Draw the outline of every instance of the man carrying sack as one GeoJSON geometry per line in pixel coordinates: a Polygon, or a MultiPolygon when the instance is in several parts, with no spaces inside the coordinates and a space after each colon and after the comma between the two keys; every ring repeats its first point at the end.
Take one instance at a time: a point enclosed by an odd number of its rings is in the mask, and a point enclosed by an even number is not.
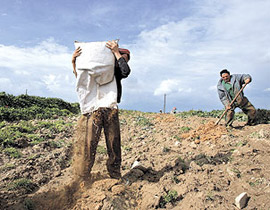
{"type": "Polygon", "coordinates": [[[226,126],[232,126],[234,116],[235,112],[235,108],[238,107],[247,115],[248,115],[248,121],[245,125],[255,125],[256,110],[254,107],[244,95],[243,91],[239,93],[239,96],[237,96],[238,92],[239,92],[244,84],[247,84],[251,82],[251,76],[248,74],[234,74],[230,75],[230,73],[227,69],[223,69],[220,73],[221,78],[218,83],[217,88],[219,97],[221,101],[227,110],[228,110],[226,116],[226,126]],[[230,106],[230,104],[237,95],[234,103],[230,106]]]}
{"type": "Polygon", "coordinates": [[[94,164],[97,147],[100,138],[102,127],[104,130],[108,156],[107,164],[107,169],[111,178],[121,178],[120,165],[121,167],[121,146],[120,129],[117,103],[121,101],[122,89],[121,80],[128,77],[130,73],[130,69],[127,63],[130,58],[130,52],[126,49],[118,48],[118,43],[115,41],[110,41],[106,42],[93,42],[87,43],[79,42],[75,42],[75,50],[72,57],[73,71],[76,77],[76,88],[82,114],[78,122],[77,133],[77,138],[74,147],[74,172],[81,177],[86,178],[90,177],[91,170],[94,164]]]}

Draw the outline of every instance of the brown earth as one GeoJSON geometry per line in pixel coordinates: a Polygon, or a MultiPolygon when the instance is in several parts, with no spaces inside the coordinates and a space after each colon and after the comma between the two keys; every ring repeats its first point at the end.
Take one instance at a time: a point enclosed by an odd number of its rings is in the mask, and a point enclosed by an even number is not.
{"type": "MultiPolygon", "coordinates": [[[[31,194],[15,191],[8,191],[1,187],[0,198],[2,209],[91,209],[103,210],[118,209],[202,209],[237,209],[234,203],[235,197],[243,192],[247,192],[249,199],[246,209],[270,209],[270,124],[261,124],[254,126],[244,126],[244,122],[234,122],[235,128],[226,128],[222,125],[214,126],[215,118],[196,117],[182,118],[176,115],[164,114],[156,114],[128,111],[123,111],[120,116],[122,141],[122,180],[110,179],[106,169],[107,154],[102,150],[98,151],[92,173],[88,180],[84,181],[74,178],[72,170],[69,166],[57,168],[57,164],[52,159],[48,159],[50,164],[55,165],[47,177],[51,181],[37,184],[35,192],[31,194]],[[141,165],[134,168],[130,168],[135,161],[139,161],[141,165]]],[[[46,152],[57,157],[64,154],[70,159],[68,147],[59,149],[60,155],[53,149],[46,152]]],[[[105,148],[104,135],[99,142],[100,148],[105,148]]],[[[1,171],[1,177],[5,173],[11,176],[15,173],[1,171]]],[[[68,137],[67,141],[72,141],[75,137],[68,137]]],[[[24,176],[24,172],[18,175],[24,176]]],[[[4,178],[5,183],[9,182],[4,178]]]]}

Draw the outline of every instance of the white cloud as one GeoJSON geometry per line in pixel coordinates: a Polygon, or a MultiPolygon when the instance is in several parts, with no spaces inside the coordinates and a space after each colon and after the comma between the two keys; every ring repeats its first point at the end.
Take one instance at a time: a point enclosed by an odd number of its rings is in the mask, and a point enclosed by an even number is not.
{"type": "Polygon", "coordinates": [[[194,89],[192,88],[184,88],[186,89],[181,88],[178,90],[179,92],[190,93],[194,91],[194,89]]]}
{"type": "Polygon", "coordinates": [[[72,75],[71,57],[71,53],[66,46],[57,44],[53,38],[46,40],[35,46],[26,48],[22,48],[14,46],[10,46],[0,45],[0,69],[2,75],[8,75],[10,80],[10,85],[5,86],[1,85],[1,90],[15,94],[22,94],[27,88],[29,94],[54,97],[61,97],[67,100],[76,100],[76,96],[74,92],[75,80],[73,73],[72,75]]]}
{"type": "Polygon", "coordinates": [[[177,91],[177,86],[179,85],[179,81],[174,80],[170,79],[162,81],[159,87],[155,90],[154,95],[158,95],[169,94],[173,92],[177,91]]]}
{"type": "Polygon", "coordinates": [[[267,88],[263,91],[270,92],[270,88],[267,88]]]}
{"type": "Polygon", "coordinates": [[[144,29],[139,35],[134,45],[127,46],[131,49],[132,55],[132,59],[130,63],[132,67],[132,77],[141,82],[142,86],[136,86],[137,91],[142,90],[151,91],[153,95],[159,95],[172,92],[174,90],[178,91],[179,97],[184,97],[183,92],[192,92],[192,96],[186,105],[192,107],[197,106],[198,99],[206,106],[217,108],[221,106],[216,93],[213,92],[219,79],[219,71],[224,68],[228,68],[233,73],[248,73],[252,75],[253,79],[250,90],[254,90],[258,86],[269,83],[261,77],[270,78],[269,65],[270,39],[269,35],[270,31],[270,15],[267,8],[270,7],[270,1],[236,1],[230,0],[225,2],[205,0],[207,1],[201,1],[195,5],[194,13],[187,17],[178,21],[169,22],[151,30],[144,29]],[[258,82],[259,78],[263,81],[259,84],[258,82]],[[209,102],[209,98],[214,101],[209,102]],[[178,87],[180,83],[182,87],[178,87]]]}
{"type": "Polygon", "coordinates": [[[213,91],[217,91],[217,86],[215,85],[211,86],[208,88],[208,90],[213,91]]]}

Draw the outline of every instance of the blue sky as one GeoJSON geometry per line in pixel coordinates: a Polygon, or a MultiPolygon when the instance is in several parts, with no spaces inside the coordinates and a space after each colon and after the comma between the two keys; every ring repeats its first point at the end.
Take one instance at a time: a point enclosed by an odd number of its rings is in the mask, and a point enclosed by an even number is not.
{"type": "Polygon", "coordinates": [[[53,1],[45,0],[0,0],[1,5],[0,12],[0,90],[15,95],[24,94],[27,88],[27,94],[48,97],[58,97],[71,102],[76,102],[75,79],[72,73],[71,56],[74,49],[74,40],[83,41],[105,41],[120,38],[119,47],[127,47],[131,52],[130,66],[132,70],[130,77],[123,81],[123,97],[119,108],[157,112],[163,108],[163,95],[167,93],[167,111],[174,107],[181,111],[194,109],[206,110],[219,109],[223,108],[217,94],[216,87],[220,70],[226,68],[233,73],[247,73],[251,75],[254,81],[245,88],[245,94],[256,107],[270,109],[270,85],[268,81],[270,77],[270,0],[229,0],[225,1],[215,0],[134,0],[130,1],[118,0],[57,0],[53,1]]]}

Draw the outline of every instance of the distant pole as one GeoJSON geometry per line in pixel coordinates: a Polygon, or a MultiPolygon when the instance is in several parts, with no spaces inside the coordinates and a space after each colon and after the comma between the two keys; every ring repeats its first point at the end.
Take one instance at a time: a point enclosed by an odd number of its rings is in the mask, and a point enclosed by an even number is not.
{"type": "Polygon", "coordinates": [[[163,113],[166,113],[166,94],[164,94],[164,104],[163,113]]]}
{"type": "Polygon", "coordinates": [[[25,95],[27,95],[27,88],[26,91],[25,95]]]}

